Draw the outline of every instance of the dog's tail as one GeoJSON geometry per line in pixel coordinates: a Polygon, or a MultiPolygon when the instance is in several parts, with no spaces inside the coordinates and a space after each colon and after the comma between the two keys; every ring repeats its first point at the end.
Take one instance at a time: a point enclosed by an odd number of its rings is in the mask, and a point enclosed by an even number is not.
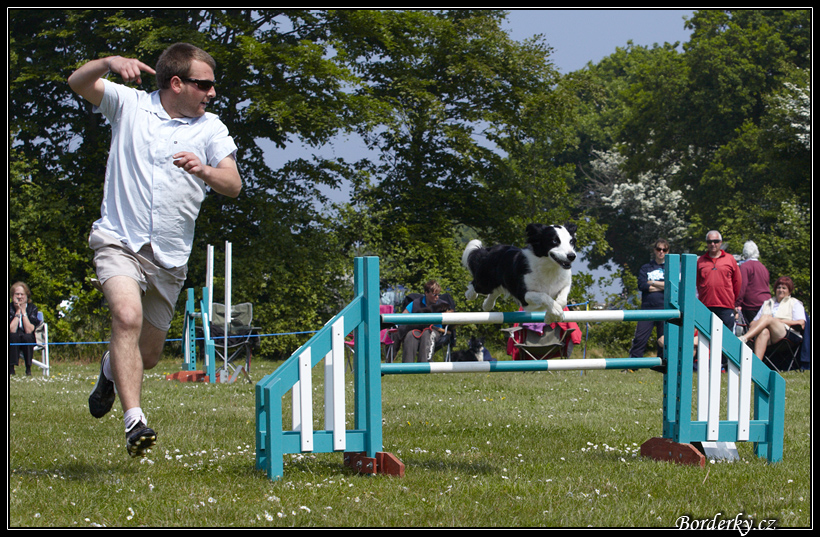
{"type": "Polygon", "coordinates": [[[469,258],[472,253],[477,250],[481,249],[483,246],[480,240],[475,239],[470,241],[467,245],[462,255],[462,264],[468,271],[472,272],[469,265],[469,258]]]}

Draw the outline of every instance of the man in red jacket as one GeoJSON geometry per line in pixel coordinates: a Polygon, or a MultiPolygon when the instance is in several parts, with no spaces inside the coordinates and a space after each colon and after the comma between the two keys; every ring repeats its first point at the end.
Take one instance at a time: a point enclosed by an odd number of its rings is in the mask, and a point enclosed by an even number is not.
{"type": "Polygon", "coordinates": [[[722,250],[722,237],[718,231],[713,230],[708,232],[706,237],[707,253],[698,258],[697,265],[697,290],[699,300],[721,319],[730,330],[734,330],[735,320],[735,304],[740,292],[742,283],[742,276],[738,265],[733,256],[722,250]]]}

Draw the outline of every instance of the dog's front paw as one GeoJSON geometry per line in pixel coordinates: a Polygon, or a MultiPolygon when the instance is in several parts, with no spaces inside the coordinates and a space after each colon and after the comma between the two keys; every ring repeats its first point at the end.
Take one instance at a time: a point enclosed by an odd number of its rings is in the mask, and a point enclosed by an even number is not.
{"type": "Polygon", "coordinates": [[[528,304],[524,311],[540,311],[549,310],[552,300],[546,293],[526,292],[525,299],[528,304]]]}
{"type": "Polygon", "coordinates": [[[492,293],[486,297],[482,304],[482,309],[486,312],[490,312],[495,306],[497,299],[501,294],[496,293],[492,293]]]}
{"type": "Polygon", "coordinates": [[[476,299],[478,295],[477,294],[472,284],[469,284],[465,293],[465,298],[468,300],[472,300],[476,299]]]}
{"type": "Polygon", "coordinates": [[[553,303],[552,307],[546,311],[545,316],[545,322],[549,324],[563,321],[563,316],[564,312],[562,307],[558,303],[553,303]]]}

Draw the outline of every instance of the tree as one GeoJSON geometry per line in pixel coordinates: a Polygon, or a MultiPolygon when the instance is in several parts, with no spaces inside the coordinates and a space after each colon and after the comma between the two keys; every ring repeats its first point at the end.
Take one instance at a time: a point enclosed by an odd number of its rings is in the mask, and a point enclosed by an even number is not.
{"type": "MultiPolygon", "coordinates": [[[[717,228],[728,238],[730,251],[739,252],[745,240],[751,239],[760,244],[772,244],[774,248],[761,251],[761,260],[768,264],[773,278],[786,274],[800,282],[801,298],[810,304],[810,255],[798,241],[810,235],[810,220],[795,215],[809,215],[811,204],[811,148],[805,144],[806,132],[805,112],[783,106],[809,94],[810,14],[808,10],[736,10],[698,12],[689,23],[694,30],[691,42],[685,46],[687,92],[671,98],[690,111],[685,123],[676,120],[670,127],[682,131],[691,126],[679,144],[669,147],[669,153],[683,162],[680,178],[694,187],[688,196],[692,209],[694,247],[708,229],[717,228]],[[786,220],[790,229],[784,230],[786,220]]],[[[643,144],[634,147],[645,153],[648,146],[643,144]]]]}
{"type": "Polygon", "coordinates": [[[597,159],[590,163],[588,175],[598,206],[596,212],[601,219],[609,223],[608,241],[612,249],[612,260],[620,266],[639,268],[652,256],[652,248],[658,239],[664,239],[675,245],[683,242],[689,233],[689,223],[687,219],[688,207],[684,192],[670,188],[676,170],[670,170],[661,175],[650,173],[640,174],[636,181],[630,181],[623,172],[625,158],[618,153],[611,152],[595,152],[597,159]]]}
{"type": "MultiPolygon", "coordinates": [[[[585,107],[579,135],[579,160],[584,170],[575,186],[601,221],[611,224],[607,236],[620,257],[650,238],[627,232],[604,200],[617,183],[637,190],[646,177],[664,177],[670,190],[683,193],[689,230],[677,246],[684,252],[702,253],[706,231],[719,228],[731,253],[738,253],[746,239],[773,246],[768,252],[761,249],[761,257],[775,277],[788,271],[803,291],[802,299],[810,297],[810,256],[797,241],[809,236],[811,196],[810,130],[806,103],[810,94],[810,12],[806,10],[699,10],[686,24],[694,33],[681,54],[670,44],[648,50],[631,46],[574,76],[599,81],[603,90],[581,95],[585,107]],[[620,168],[624,181],[589,183],[590,165],[595,159],[593,149],[619,152],[624,158],[620,168]]],[[[623,217],[633,218],[632,210],[623,212],[623,217]]]]}
{"type": "MultiPolygon", "coordinates": [[[[681,238],[682,230],[688,220],[687,204],[674,177],[678,172],[678,165],[652,167],[645,171],[635,171],[633,163],[623,155],[623,131],[636,112],[654,93],[645,87],[635,88],[645,80],[663,80],[672,85],[681,62],[677,43],[651,47],[636,46],[631,43],[595,64],[589,64],[581,71],[569,74],[566,81],[578,95],[579,119],[570,125],[575,131],[575,144],[561,158],[560,162],[572,163],[576,171],[570,190],[579,197],[585,216],[603,224],[604,231],[586,255],[593,268],[613,262],[620,267],[629,266],[634,272],[646,261],[651,243],[660,237],[675,242],[681,238]]],[[[653,113],[656,125],[663,123],[667,110],[663,109],[653,113]]]]}
{"type": "MultiPolygon", "coordinates": [[[[488,241],[522,242],[524,225],[531,221],[563,222],[573,216],[574,204],[565,187],[569,171],[553,162],[566,143],[565,125],[571,118],[572,96],[556,88],[558,73],[548,60],[549,50],[538,39],[517,44],[500,28],[503,12],[480,10],[457,10],[437,12],[357,11],[344,13],[345,39],[338,52],[364,82],[360,92],[379,100],[386,114],[382,128],[361,133],[382,154],[372,171],[374,181],[359,183],[353,200],[382,230],[382,242],[370,246],[380,253],[395,251],[397,243],[410,252],[425,244],[425,259],[400,255],[401,262],[422,262],[449,267],[449,259],[459,255],[457,242],[465,227],[488,241]],[[550,198],[561,199],[561,203],[549,203],[550,198]]],[[[418,286],[424,277],[419,274],[416,281],[402,282],[418,286]]]]}

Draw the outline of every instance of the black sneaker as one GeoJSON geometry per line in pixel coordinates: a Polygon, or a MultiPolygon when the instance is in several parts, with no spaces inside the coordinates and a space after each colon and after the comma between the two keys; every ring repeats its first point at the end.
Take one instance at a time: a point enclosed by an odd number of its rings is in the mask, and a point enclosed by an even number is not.
{"type": "Polygon", "coordinates": [[[106,378],[103,372],[103,368],[106,360],[111,359],[107,350],[101,360],[100,372],[96,383],[88,399],[90,414],[96,418],[101,418],[111,410],[115,399],[115,394],[114,383],[106,378]]]}
{"type": "Polygon", "coordinates": [[[145,451],[156,445],[157,433],[140,421],[135,424],[130,431],[126,431],[126,445],[128,453],[132,457],[145,457],[145,451]]]}

